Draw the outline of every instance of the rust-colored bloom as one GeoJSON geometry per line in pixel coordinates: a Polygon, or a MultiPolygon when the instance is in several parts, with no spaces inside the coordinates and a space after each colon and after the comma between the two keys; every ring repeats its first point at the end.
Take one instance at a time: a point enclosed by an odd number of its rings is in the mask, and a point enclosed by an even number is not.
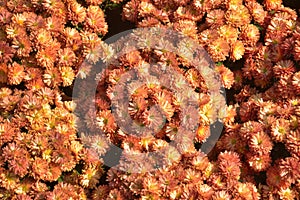
{"type": "Polygon", "coordinates": [[[57,54],[58,60],[58,64],[61,66],[72,66],[73,64],[76,60],[76,56],[72,49],[68,48],[63,48],[65,49],[60,49],[58,52],[58,56],[57,54]]]}
{"type": "Polygon", "coordinates": [[[226,58],[229,54],[230,48],[229,44],[223,39],[221,38],[219,38],[211,42],[208,46],[208,51],[214,61],[217,62],[226,60],[226,58]]]}
{"type": "Polygon", "coordinates": [[[225,18],[225,12],[223,10],[219,9],[216,9],[212,10],[207,13],[206,22],[209,26],[211,26],[216,27],[224,24],[225,18]]]}
{"type": "Polygon", "coordinates": [[[100,7],[98,6],[89,6],[87,10],[87,16],[86,20],[85,20],[88,27],[89,28],[93,30],[93,32],[103,35],[105,35],[106,34],[108,30],[108,26],[106,22],[105,21],[104,17],[104,13],[100,7]]]}
{"type": "Polygon", "coordinates": [[[97,118],[97,124],[101,129],[107,133],[109,133],[115,131],[117,127],[116,126],[115,120],[113,115],[110,110],[104,110],[99,112],[98,111],[97,118]]]}
{"type": "Polygon", "coordinates": [[[280,8],[282,4],[282,0],[266,0],[263,2],[265,6],[267,9],[268,10],[276,10],[280,8]]]}
{"type": "Polygon", "coordinates": [[[233,27],[234,26],[227,25],[223,25],[218,28],[218,33],[220,36],[222,38],[230,44],[234,44],[237,40],[239,32],[238,29],[233,27]]]}
{"type": "Polygon", "coordinates": [[[242,5],[237,7],[232,7],[226,11],[228,12],[225,13],[225,17],[228,23],[233,26],[236,27],[240,27],[244,25],[249,24],[251,20],[251,17],[249,11],[245,6],[242,5]]]}
{"type": "Polygon", "coordinates": [[[8,66],[8,83],[12,85],[17,85],[21,83],[24,78],[25,74],[23,65],[19,64],[15,62],[12,65],[8,66]]]}
{"type": "Polygon", "coordinates": [[[270,153],[272,149],[272,145],[273,146],[270,138],[267,134],[263,132],[260,132],[255,134],[250,137],[249,146],[250,149],[254,151],[252,152],[259,153],[264,153],[262,154],[270,153]]]}
{"type": "Polygon", "coordinates": [[[263,171],[267,169],[271,164],[271,158],[269,154],[265,154],[259,155],[251,153],[248,153],[247,158],[249,164],[252,169],[259,172],[259,171],[263,171]]]}
{"type": "Polygon", "coordinates": [[[300,177],[299,158],[295,157],[287,157],[279,162],[280,174],[280,176],[290,183],[295,183],[300,177]]]}
{"type": "Polygon", "coordinates": [[[6,64],[5,63],[1,63],[3,64],[0,64],[0,83],[6,83],[7,81],[8,76],[7,78],[8,73],[7,75],[8,71],[8,68],[6,64]]]}
{"type": "Polygon", "coordinates": [[[192,37],[190,38],[196,39],[198,38],[197,33],[197,29],[196,22],[189,20],[179,20],[178,22],[174,23],[174,29],[182,33],[187,36],[192,37]]]}
{"type": "Polygon", "coordinates": [[[60,75],[62,82],[62,86],[67,87],[65,86],[69,86],[73,83],[75,76],[74,70],[70,67],[60,67],[59,69],[61,76],[60,75]]]}
{"type": "Polygon", "coordinates": [[[47,86],[52,87],[57,87],[61,82],[61,75],[58,69],[56,68],[51,68],[47,69],[44,73],[43,77],[43,81],[47,86]]]}
{"type": "Polygon", "coordinates": [[[240,37],[244,44],[249,45],[254,45],[259,41],[260,37],[260,33],[258,27],[252,24],[247,24],[241,28],[241,32],[240,37]]]}
{"type": "Polygon", "coordinates": [[[280,142],[284,140],[289,133],[290,129],[289,125],[289,121],[285,119],[281,118],[280,118],[276,120],[274,124],[272,124],[271,131],[271,135],[274,140],[280,142]]]}
{"type": "Polygon", "coordinates": [[[196,141],[201,143],[205,142],[208,137],[209,137],[211,133],[210,132],[210,126],[206,125],[200,125],[197,130],[195,138],[196,141]]]}
{"type": "Polygon", "coordinates": [[[2,41],[0,41],[0,62],[7,63],[7,62],[11,62],[14,55],[15,50],[11,47],[6,42],[2,41]]]}
{"type": "Polygon", "coordinates": [[[264,24],[266,16],[267,16],[267,11],[265,11],[263,6],[259,3],[255,1],[251,1],[253,0],[246,2],[246,7],[247,7],[250,13],[255,21],[262,25],[263,24],[264,24]]]}
{"type": "Polygon", "coordinates": [[[103,171],[100,166],[94,166],[96,167],[92,167],[85,169],[83,169],[81,174],[80,175],[80,183],[83,187],[88,188],[95,188],[97,183],[99,182],[99,179],[102,175],[103,171]]]}
{"type": "Polygon", "coordinates": [[[293,200],[295,199],[298,192],[293,189],[292,189],[289,187],[281,187],[278,192],[278,193],[280,197],[280,199],[289,200],[293,200]]]}
{"type": "Polygon", "coordinates": [[[99,186],[94,190],[92,194],[92,198],[93,200],[106,199],[108,195],[109,191],[109,187],[106,185],[101,185],[99,186]]]}
{"type": "Polygon", "coordinates": [[[230,89],[234,82],[234,75],[232,71],[224,66],[225,65],[221,65],[216,67],[217,72],[219,72],[220,73],[222,82],[224,87],[228,89],[230,89]]]}
{"type": "Polygon", "coordinates": [[[240,172],[241,162],[238,154],[234,152],[230,152],[226,151],[221,153],[220,153],[218,157],[218,164],[222,175],[226,177],[228,181],[233,180],[238,180],[240,176],[241,170],[240,172]]]}

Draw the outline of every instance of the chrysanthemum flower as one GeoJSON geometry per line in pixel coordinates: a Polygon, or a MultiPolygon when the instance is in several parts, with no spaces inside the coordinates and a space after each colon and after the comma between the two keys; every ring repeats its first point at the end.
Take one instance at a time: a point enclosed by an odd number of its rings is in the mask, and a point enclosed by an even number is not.
{"type": "Polygon", "coordinates": [[[53,16],[51,17],[49,17],[46,19],[45,26],[46,29],[53,33],[53,35],[58,36],[58,34],[62,33],[64,30],[64,19],[60,18],[62,17],[57,17],[53,16]]]}
{"type": "Polygon", "coordinates": [[[55,49],[48,47],[49,48],[39,50],[36,55],[37,63],[39,65],[45,68],[52,68],[57,57],[57,51],[55,49]]]}
{"type": "Polygon", "coordinates": [[[296,91],[300,92],[300,72],[296,72],[296,74],[295,72],[292,79],[292,83],[296,90],[296,91]]]}
{"type": "Polygon", "coordinates": [[[105,21],[104,17],[104,13],[100,7],[98,6],[89,6],[87,10],[87,16],[86,21],[85,21],[87,26],[95,32],[99,34],[104,35],[108,32],[108,26],[106,22],[105,21]]]}
{"type": "Polygon", "coordinates": [[[296,40],[295,43],[293,55],[294,55],[295,60],[299,61],[300,59],[300,40],[296,40]]]}
{"type": "MultiPolygon", "coordinates": [[[[86,1],[88,4],[89,5],[99,6],[103,1],[104,0],[86,0],[86,1]]],[[[117,2],[112,1],[115,3],[117,2]]]]}
{"type": "Polygon", "coordinates": [[[58,69],[56,68],[49,68],[51,69],[47,69],[44,73],[43,77],[43,81],[47,86],[52,87],[57,87],[61,82],[61,74],[60,74],[58,69]]]}
{"type": "Polygon", "coordinates": [[[238,154],[234,152],[228,151],[226,151],[219,154],[218,159],[219,169],[220,169],[222,173],[226,173],[223,175],[230,175],[227,177],[234,178],[238,178],[240,173],[240,171],[239,167],[241,166],[241,162],[238,154]],[[230,170],[234,168],[236,168],[235,170],[232,171],[230,170]],[[235,174],[234,171],[237,172],[235,174]],[[233,175],[232,177],[230,176],[233,175]]]}
{"type": "Polygon", "coordinates": [[[185,74],[186,79],[191,83],[194,88],[199,88],[201,86],[201,82],[203,82],[204,81],[199,72],[199,71],[193,68],[192,68],[188,70],[187,71],[185,74]]]}
{"type": "Polygon", "coordinates": [[[53,151],[52,157],[52,161],[55,163],[59,164],[62,171],[69,171],[73,169],[76,166],[76,162],[73,156],[69,150],[70,149],[64,148],[57,148],[57,149],[53,151]]]}
{"type": "Polygon", "coordinates": [[[23,26],[25,21],[26,21],[26,13],[25,16],[22,12],[22,14],[20,13],[16,13],[18,14],[14,14],[11,19],[12,21],[12,23],[17,24],[21,26],[23,26]]]}
{"type": "Polygon", "coordinates": [[[232,7],[225,13],[225,17],[229,24],[235,27],[240,27],[244,25],[249,24],[251,20],[251,17],[249,11],[245,6],[242,5],[237,7],[232,7]]]}
{"type": "Polygon", "coordinates": [[[109,187],[106,185],[101,185],[97,187],[92,193],[92,200],[106,199],[108,195],[109,191],[109,187]]]}
{"type": "Polygon", "coordinates": [[[227,0],[225,3],[226,8],[229,9],[232,7],[238,7],[242,5],[243,5],[243,0],[227,0]]]}
{"type": "Polygon", "coordinates": [[[195,138],[196,142],[198,142],[202,143],[206,141],[206,140],[210,135],[210,126],[206,125],[200,125],[197,130],[195,138]]]}
{"type": "Polygon", "coordinates": [[[125,199],[125,198],[119,190],[120,189],[114,189],[110,190],[108,195],[107,200],[116,200],[114,199],[118,200],[122,200],[125,199]]]}
{"type": "Polygon", "coordinates": [[[174,23],[174,29],[178,31],[179,32],[183,33],[183,34],[192,38],[196,40],[197,40],[198,36],[197,35],[197,26],[195,21],[187,20],[179,20],[179,21],[174,23]]]}
{"type": "Polygon", "coordinates": [[[246,6],[248,9],[254,20],[260,24],[263,24],[267,15],[267,11],[265,11],[262,5],[255,1],[248,1],[246,4],[246,6]]]}
{"type": "Polygon", "coordinates": [[[228,89],[230,89],[232,85],[234,82],[234,75],[232,71],[224,66],[225,65],[219,65],[221,66],[216,66],[216,71],[220,73],[222,82],[224,87],[228,89]]]}
{"type": "Polygon", "coordinates": [[[101,167],[100,166],[96,167],[98,166],[94,167],[93,167],[85,169],[82,170],[82,173],[79,178],[80,178],[80,183],[83,187],[88,188],[95,188],[97,184],[99,181],[99,179],[102,175],[103,171],[101,167]]]}
{"type": "Polygon", "coordinates": [[[225,12],[223,10],[219,9],[216,9],[212,10],[207,13],[206,22],[209,26],[213,26],[213,27],[222,25],[223,23],[224,25],[225,17],[225,12]]]}
{"type": "Polygon", "coordinates": [[[217,32],[218,31],[216,31],[212,29],[207,29],[203,31],[199,34],[199,40],[200,44],[208,45],[210,43],[218,38],[219,38],[219,36],[217,32]]]}
{"type": "Polygon", "coordinates": [[[258,42],[260,38],[260,34],[259,30],[256,25],[251,24],[247,24],[241,28],[241,32],[240,37],[244,44],[253,46],[254,45],[258,42]]]}
{"type": "Polygon", "coordinates": [[[103,138],[106,136],[96,135],[98,136],[89,136],[81,135],[83,143],[91,148],[92,148],[92,150],[96,151],[97,155],[100,156],[106,153],[107,149],[109,148],[109,144],[108,143],[107,138],[103,138]]]}
{"type": "Polygon", "coordinates": [[[12,16],[13,14],[7,10],[7,9],[2,6],[1,5],[0,12],[1,10],[0,19],[0,23],[3,24],[9,24],[11,22],[12,16]]]}
{"type": "Polygon", "coordinates": [[[6,83],[7,81],[8,76],[7,78],[8,69],[7,66],[5,63],[1,63],[3,64],[0,64],[0,83],[6,83]]]}
{"type": "Polygon", "coordinates": [[[231,199],[231,195],[226,191],[224,190],[219,191],[215,192],[212,196],[212,200],[229,200],[231,199]]]}
{"type": "Polygon", "coordinates": [[[278,118],[274,124],[272,124],[271,131],[271,135],[274,140],[280,142],[284,140],[289,133],[290,129],[289,125],[289,121],[285,119],[281,118],[278,118]]]}
{"type": "Polygon", "coordinates": [[[142,17],[144,17],[156,12],[157,10],[157,9],[151,2],[145,1],[141,1],[139,5],[139,15],[142,17]]]}
{"type": "Polygon", "coordinates": [[[272,146],[273,146],[270,138],[267,134],[263,132],[260,132],[255,134],[250,137],[250,141],[247,143],[249,143],[249,147],[253,152],[258,153],[267,154],[265,153],[270,153],[271,149],[272,151],[272,146]]]}
{"type": "Polygon", "coordinates": [[[130,1],[124,5],[122,15],[123,19],[125,19],[132,22],[136,22],[138,18],[138,12],[135,11],[139,9],[139,7],[140,1],[136,0],[132,0],[130,1]]]}
{"type": "Polygon", "coordinates": [[[230,44],[234,44],[237,40],[239,32],[238,29],[233,27],[229,25],[223,25],[218,28],[218,32],[220,36],[221,37],[230,44]]]}
{"type": "MultiPolygon", "coordinates": [[[[175,10],[174,14],[174,18],[176,18],[178,20],[188,20],[197,21],[202,19],[203,15],[203,14],[200,10],[200,12],[192,7],[190,6],[180,6],[175,10]]],[[[168,15],[167,16],[168,18],[168,15]]]]}
{"type": "Polygon", "coordinates": [[[293,200],[295,199],[298,192],[293,189],[292,189],[289,187],[283,188],[285,187],[281,187],[278,192],[278,193],[280,197],[280,199],[285,200],[293,200]]]}
{"type": "Polygon", "coordinates": [[[62,81],[62,86],[67,87],[65,86],[69,86],[73,83],[75,76],[74,70],[70,67],[60,67],[60,69],[59,67],[62,81]]]}
{"type": "Polygon", "coordinates": [[[253,76],[255,85],[259,87],[264,88],[270,84],[270,80],[271,80],[273,76],[272,63],[270,63],[258,60],[257,62],[256,60],[255,66],[256,68],[252,75],[253,76]]]}
{"type": "Polygon", "coordinates": [[[157,106],[154,106],[150,108],[151,109],[144,112],[143,112],[142,116],[143,120],[143,124],[146,124],[148,128],[154,132],[155,133],[161,130],[165,124],[166,119],[164,115],[163,110],[157,106]]]}
{"type": "Polygon", "coordinates": [[[15,50],[11,47],[6,42],[2,41],[0,41],[0,62],[6,63],[12,61],[12,57],[14,56],[15,50]]]}
{"type": "Polygon", "coordinates": [[[245,124],[244,122],[240,130],[241,134],[242,137],[243,135],[243,137],[248,139],[253,135],[260,132],[263,132],[264,128],[264,125],[258,122],[254,121],[247,121],[245,124]]]}
{"type": "Polygon", "coordinates": [[[212,59],[216,62],[222,61],[226,60],[226,58],[229,54],[230,48],[229,44],[223,39],[221,38],[215,39],[217,40],[211,41],[211,42],[208,46],[208,52],[212,57],[212,59]]]}
{"type": "Polygon", "coordinates": [[[290,185],[290,183],[289,183],[283,179],[280,175],[280,172],[279,167],[277,164],[276,166],[272,166],[269,168],[268,169],[266,173],[267,173],[267,177],[266,181],[268,185],[268,186],[273,187],[278,187],[276,188],[283,187],[290,185]]]}
{"type": "Polygon", "coordinates": [[[248,157],[247,160],[249,164],[252,169],[259,172],[262,171],[266,170],[271,164],[271,158],[269,154],[256,155],[252,153],[248,153],[247,156],[248,157]]]}
{"type": "Polygon", "coordinates": [[[267,9],[268,10],[276,10],[280,8],[282,4],[282,0],[265,0],[263,3],[267,9]]]}
{"type": "Polygon", "coordinates": [[[45,180],[46,180],[46,175],[48,172],[48,170],[49,166],[47,161],[39,157],[36,157],[33,162],[32,165],[32,173],[33,177],[38,179],[45,180]]]}
{"type": "Polygon", "coordinates": [[[65,49],[61,49],[57,52],[58,54],[57,59],[58,57],[58,64],[61,66],[72,66],[73,64],[76,60],[76,56],[74,52],[73,53],[72,49],[68,48],[63,48],[65,49]]]}
{"type": "Polygon", "coordinates": [[[12,47],[17,50],[16,51],[17,55],[21,57],[29,57],[30,52],[31,54],[32,49],[32,45],[28,37],[26,36],[19,36],[21,37],[17,37],[13,39],[12,46],[12,47]]]}
{"type": "Polygon", "coordinates": [[[112,132],[116,129],[116,125],[113,114],[112,114],[110,110],[104,110],[97,113],[97,124],[103,131],[108,132],[106,133],[112,132]]]}
{"type": "Polygon", "coordinates": [[[12,85],[17,85],[21,83],[24,78],[25,74],[23,65],[17,64],[19,63],[14,62],[12,65],[8,66],[8,73],[7,75],[8,79],[8,83],[12,85]]]}
{"type": "Polygon", "coordinates": [[[68,3],[69,18],[72,22],[76,24],[78,23],[82,23],[86,18],[86,8],[84,7],[76,1],[70,1],[69,5],[68,3]]]}
{"type": "Polygon", "coordinates": [[[56,0],[45,0],[41,3],[44,8],[47,12],[53,14],[51,15],[59,14],[57,13],[62,14],[66,15],[64,14],[67,12],[60,13],[60,9],[66,10],[65,7],[64,3],[62,1],[56,0]]]}
{"type": "Polygon", "coordinates": [[[160,26],[161,25],[160,21],[156,18],[152,17],[146,17],[146,18],[139,22],[138,21],[137,27],[142,27],[140,28],[144,27],[147,28],[145,27],[149,27],[160,26]]]}
{"type": "Polygon", "coordinates": [[[193,7],[194,5],[196,9],[201,11],[203,12],[213,9],[211,8],[215,8],[219,6],[221,6],[219,5],[223,2],[221,1],[207,1],[197,0],[193,0],[192,3],[193,7]]]}
{"type": "MultiPolygon", "coordinates": [[[[241,148],[239,146],[243,144],[244,143],[242,139],[243,138],[240,138],[238,134],[234,132],[230,132],[222,136],[220,140],[217,143],[217,147],[220,149],[222,149],[230,151],[235,151],[239,153],[240,153],[239,149],[241,148]]],[[[245,143],[244,145],[246,145],[245,143]]]]}
{"type": "Polygon", "coordinates": [[[11,24],[6,26],[6,30],[7,38],[12,39],[17,38],[15,37],[19,37],[23,35],[26,35],[26,31],[24,27],[14,24],[11,24]]]}
{"type": "Polygon", "coordinates": [[[282,60],[278,62],[277,62],[275,66],[273,68],[274,74],[279,78],[286,75],[290,75],[294,73],[295,71],[296,70],[294,66],[294,62],[290,60],[282,60]]]}
{"type": "Polygon", "coordinates": [[[82,43],[81,36],[78,31],[74,28],[67,27],[63,29],[63,33],[64,39],[66,43],[66,47],[69,47],[74,51],[78,50],[80,46],[82,43]]]}
{"type": "Polygon", "coordinates": [[[240,198],[242,198],[246,200],[256,200],[260,199],[260,194],[257,189],[255,185],[251,183],[242,183],[238,182],[236,186],[235,185],[238,194],[240,198]]]}
{"type": "Polygon", "coordinates": [[[298,179],[299,181],[300,176],[299,159],[296,157],[287,157],[279,162],[280,174],[280,176],[290,183],[295,183],[298,179]]]}

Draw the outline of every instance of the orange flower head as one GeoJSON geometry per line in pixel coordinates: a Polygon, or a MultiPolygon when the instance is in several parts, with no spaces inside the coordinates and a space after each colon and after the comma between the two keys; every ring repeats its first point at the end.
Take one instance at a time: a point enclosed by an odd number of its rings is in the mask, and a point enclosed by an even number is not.
{"type": "Polygon", "coordinates": [[[282,0],[264,0],[263,4],[264,4],[268,11],[269,10],[275,10],[279,9],[282,5],[282,0]]]}
{"type": "Polygon", "coordinates": [[[8,83],[12,85],[16,85],[20,84],[23,80],[25,76],[24,67],[21,65],[15,62],[13,64],[8,67],[8,83]]]}

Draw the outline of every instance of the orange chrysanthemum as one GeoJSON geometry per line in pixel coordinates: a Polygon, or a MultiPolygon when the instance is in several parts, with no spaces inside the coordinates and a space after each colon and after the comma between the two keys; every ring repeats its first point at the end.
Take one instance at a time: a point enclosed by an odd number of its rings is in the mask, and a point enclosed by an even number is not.
{"type": "Polygon", "coordinates": [[[24,67],[21,65],[15,62],[12,65],[8,66],[8,75],[7,73],[8,79],[8,83],[12,85],[17,85],[21,83],[25,76],[24,67]]]}
{"type": "Polygon", "coordinates": [[[208,51],[209,53],[212,57],[215,62],[224,61],[229,54],[230,48],[229,44],[223,39],[221,38],[219,38],[211,42],[208,46],[208,51]]]}
{"type": "Polygon", "coordinates": [[[93,32],[98,33],[102,35],[104,35],[106,34],[108,30],[108,26],[106,22],[105,21],[104,17],[104,13],[100,7],[98,6],[89,6],[87,10],[87,14],[86,23],[88,27],[89,28],[93,30],[93,32]]]}
{"type": "Polygon", "coordinates": [[[221,65],[216,67],[216,71],[220,73],[222,82],[224,87],[228,89],[230,89],[234,82],[234,75],[232,71],[224,66],[225,65],[221,65]]]}
{"type": "Polygon", "coordinates": [[[249,24],[251,20],[251,17],[249,11],[245,6],[241,5],[242,6],[234,7],[233,7],[226,11],[225,17],[229,24],[235,27],[240,27],[244,25],[249,24]]]}
{"type": "Polygon", "coordinates": [[[231,49],[230,58],[234,61],[239,60],[243,57],[245,50],[243,43],[240,41],[235,41],[237,42],[233,44],[235,45],[232,45],[231,49]]]}
{"type": "Polygon", "coordinates": [[[264,4],[268,11],[269,10],[276,10],[281,7],[282,3],[282,0],[265,0],[264,3],[264,4]]]}

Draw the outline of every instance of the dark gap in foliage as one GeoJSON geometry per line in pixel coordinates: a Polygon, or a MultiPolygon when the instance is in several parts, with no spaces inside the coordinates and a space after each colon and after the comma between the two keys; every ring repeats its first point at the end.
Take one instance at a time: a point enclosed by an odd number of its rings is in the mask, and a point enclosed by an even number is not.
{"type": "Polygon", "coordinates": [[[266,185],[266,177],[267,179],[266,172],[264,171],[260,172],[258,174],[254,175],[254,180],[255,178],[256,183],[266,185]]]}
{"type": "Polygon", "coordinates": [[[273,163],[274,163],[274,161],[278,159],[282,159],[288,157],[292,156],[291,155],[287,150],[285,147],[286,146],[282,143],[275,143],[273,148],[271,152],[271,155],[273,163]]]}

